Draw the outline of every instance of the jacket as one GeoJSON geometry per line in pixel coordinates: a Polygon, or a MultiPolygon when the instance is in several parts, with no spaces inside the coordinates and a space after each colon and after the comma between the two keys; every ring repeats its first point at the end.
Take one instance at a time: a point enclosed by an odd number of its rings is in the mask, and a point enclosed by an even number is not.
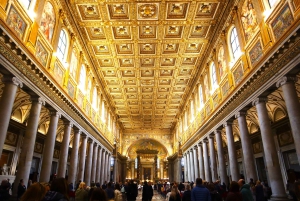
{"type": "Polygon", "coordinates": [[[211,201],[211,198],[209,190],[202,185],[198,185],[192,189],[191,194],[191,201],[211,201]]]}
{"type": "Polygon", "coordinates": [[[243,201],[254,201],[252,193],[250,189],[250,185],[248,184],[244,184],[241,188],[240,192],[241,192],[243,199],[243,201]]]}
{"type": "Polygon", "coordinates": [[[79,188],[78,188],[75,193],[75,201],[87,201],[88,199],[88,194],[87,190],[79,188]]]}
{"type": "Polygon", "coordinates": [[[63,194],[53,191],[48,191],[45,196],[43,200],[44,201],[67,201],[67,199],[65,199],[63,194]]]}

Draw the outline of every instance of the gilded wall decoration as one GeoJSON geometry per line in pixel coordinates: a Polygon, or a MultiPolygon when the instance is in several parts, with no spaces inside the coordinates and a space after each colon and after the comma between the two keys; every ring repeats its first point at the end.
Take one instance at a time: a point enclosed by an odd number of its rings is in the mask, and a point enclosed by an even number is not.
{"type": "Polygon", "coordinates": [[[42,154],[43,150],[43,144],[36,142],[35,143],[34,152],[41,154],[42,154]]]}
{"type": "Polygon", "coordinates": [[[213,108],[216,108],[217,107],[219,103],[219,99],[218,95],[215,95],[213,98],[213,108]]]}
{"type": "Polygon", "coordinates": [[[229,82],[227,81],[222,85],[222,89],[221,87],[222,91],[223,98],[224,97],[226,97],[229,91],[230,87],[229,86],[229,82]]]}
{"type": "Polygon", "coordinates": [[[258,24],[257,19],[256,12],[253,6],[252,0],[245,0],[245,1],[242,7],[241,15],[241,19],[245,35],[245,38],[246,42],[254,35],[256,28],[258,24]]]}
{"type": "Polygon", "coordinates": [[[41,16],[40,27],[39,27],[41,31],[45,37],[49,42],[51,42],[54,31],[56,19],[54,9],[52,5],[49,1],[47,1],[44,6],[44,8],[43,12],[41,16]]]}
{"type": "Polygon", "coordinates": [[[57,159],[59,159],[59,157],[60,151],[56,149],[54,149],[54,152],[53,157],[57,159]]]}
{"type": "Polygon", "coordinates": [[[77,51],[75,47],[73,47],[72,50],[71,60],[70,62],[69,73],[74,79],[76,78],[76,74],[78,67],[78,58],[77,51]]]}
{"type": "Polygon", "coordinates": [[[84,97],[81,91],[78,91],[77,99],[77,103],[80,108],[83,108],[83,103],[84,97]]]}
{"type": "Polygon", "coordinates": [[[11,6],[9,12],[7,16],[6,22],[7,24],[11,29],[19,38],[23,39],[24,34],[27,27],[27,23],[25,21],[19,13],[15,8],[14,6],[11,6]]]}
{"type": "Polygon", "coordinates": [[[42,65],[42,66],[46,67],[47,66],[48,54],[48,53],[42,44],[40,40],[37,40],[36,45],[36,50],[35,55],[37,59],[42,65]]]}
{"type": "Polygon", "coordinates": [[[273,30],[273,34],[276,40],[278,40],[285,32],[290,26],[294,20],[292,14],[291,10],[290,9],[288,4],[286,4],[280,12],[271,23],[271,26],[273,30]]]}
{"type": "Polygon", "coordinates": [[[238,158],[242,158],[242,149],[238,149],[237,151],[236,149],[237,157],[238,158]]]}
{"type": "Polygon", "coordinates": [[[206,105],[205,109],[206,115],[207,116],[209,116],[211,113],[211,109],[209,101],[206,105]]]}
{"type": "Polygon", "coordinates": [[[286,132],[279,134],[278,135],[278,141],[280,146],[284,146],[290,144],[292,144],[294,142],[291,131],[286,131],[286,132]]]}
{"type": "Polygon", "coordinates": [[[75,97],[75,87],[71,80],[69,78],[67,85],[67,90],[70,97],[73,98],[75,97]]]}
{"type": "Polygon", "coordinates": [[[219,74],[220,78],[224,78],[223,77],[226,73],[227,69],[226,71],[226,63],[225,54],[223,46],[220,46],[218,54],[218,62],[219,74]]]}
{"type": "Polygon", "coordinates": [[[5,140],[5,144],[11,145],[12,146],[16,146],[17,144],[18,135],[10,132],[7,132],[7,135],[5,140]]]}
{"type": "Polygon", "coordinates": [[[205,100],[207,101],[209,98],[210,95],[209,86],[207,73],[204,77],[204,86],[205,100]]]}
{"type": "Polygon", "coordinates": [[[259,143],[255,143],[251,146],[253,146],[253,150],[254,154],[260,153],[263,152],[263,146],[261,142],[257,142],[259,143]]]}
{"type": "Polygon", "coordinates": [[[260,59],[263,55],[262,47],[261,42],[262,41],[258,40],[249,52],[249,54],[250,60],[252,65],[255,65],[260,59]]]}
{"type": "Polygon", "coordinates": [[[54,65],[54,67],[53,71],[54,77],[58,83],[62,84],[63,80],[64,73],[64,69],[62,68],[58,62],[57,60],[54,65]]]}
{"type": "Polygon", "coordinates": [[[235,68],[237,69],[233,70],[233,74],[234,80],[236,85],[241,81],[244,74],[244,72],[242,64],[240,64],[235,68]]]}

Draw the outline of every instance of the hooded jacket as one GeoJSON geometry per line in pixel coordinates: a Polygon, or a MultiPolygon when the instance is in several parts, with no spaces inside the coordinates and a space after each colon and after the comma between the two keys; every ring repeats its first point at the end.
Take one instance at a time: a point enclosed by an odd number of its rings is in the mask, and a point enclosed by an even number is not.
{"type": "Polygon", "coordinates": [[[241,188],[240,192],[241,192],[243,200],[244,201],[254,201],[252,193],[250,189],[250,185],[248,184],[244,184],[241,188]]]}

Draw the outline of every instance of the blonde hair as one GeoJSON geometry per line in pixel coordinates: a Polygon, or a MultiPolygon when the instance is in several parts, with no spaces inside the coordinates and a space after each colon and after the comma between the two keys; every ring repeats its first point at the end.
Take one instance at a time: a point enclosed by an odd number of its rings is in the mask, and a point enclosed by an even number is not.
{"type": "Polygon", "coordinates": [[[86,186],[85,182],[81,182],[79,186],[80,189],[84,189],[86,186]]]}
{"type": "Polygon", "coordinates": [[[43,200],[44,197],[46,193],[46,189],[43,184],[37,183],[33,183],[35,184],[31,184],[30,186],[25,192],[20,199],[20,201],[39,201],[43,200]]]}

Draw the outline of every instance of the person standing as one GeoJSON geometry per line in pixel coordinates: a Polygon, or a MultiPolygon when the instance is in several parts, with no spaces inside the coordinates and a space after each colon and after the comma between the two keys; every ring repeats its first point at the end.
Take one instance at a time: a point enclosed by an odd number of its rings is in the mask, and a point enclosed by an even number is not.
{"type": "Polygon", "coordinates": [[[239,190],[239,185],[236,181],[232,181],[230,185],[229,191],[225,201],[243,201],[242,195],[239,190]]]}
{"type": "MultiPolygon", "coordinates": [[[[191,201],[191,186],[190,185],[186,185],[186,189],[183,194],[182,199],[182,201],[191,201]]],[[[184,190],[184,186],[182,189],[184,190]]]]}
{"type": "Polygon", "coordinates": [[[243,199],[243,201],[254,201],[252,193],[250,189],[250,184],[245,184],[245,183],[244,179],[240,179],[238,182],[238,183],[240,187],[240,191],[242,195],[243,199]]]}
{"type": "Polygon", "coordinates": [[[128,186],[127,197],[127,201],[135,201],[138,194],[138,190],[136,182],[135,184],[133,180],[131,180],[129,185],[128,186]]]}
{"type": "Polygon", "coordinates": [[[202,185],[202,180],[201,178],[197,178],[196,181],[196,186],[192,189],[191,194],[191,201],[211,201],[211,198],[209,190],[202,185]]]}
{"type": "Polygon", "coordinates": [[[142,201],[150,201],[152,198],[153,193],[152,186],[150,185],[148,185],[147,181],[144,181],[144,183],[142,191],[142,201]]]}
{"type": "Polygon", "coordinates": [[[106,187],[105,191],[109,201],[112,200],[110,201],[114,200],[115,194],[114,193],[114,189],[112,188],[112,184],[110,181],[107,185],[107,189],[106,187]]]}
{"type": "Polygon", "coordinates": [[[18,200],[19,200],[21,196],[25,193],[26,189],[26,186],[25,186],[22,178],[19,183],[18,188],[17,194],[18,200]]]}

